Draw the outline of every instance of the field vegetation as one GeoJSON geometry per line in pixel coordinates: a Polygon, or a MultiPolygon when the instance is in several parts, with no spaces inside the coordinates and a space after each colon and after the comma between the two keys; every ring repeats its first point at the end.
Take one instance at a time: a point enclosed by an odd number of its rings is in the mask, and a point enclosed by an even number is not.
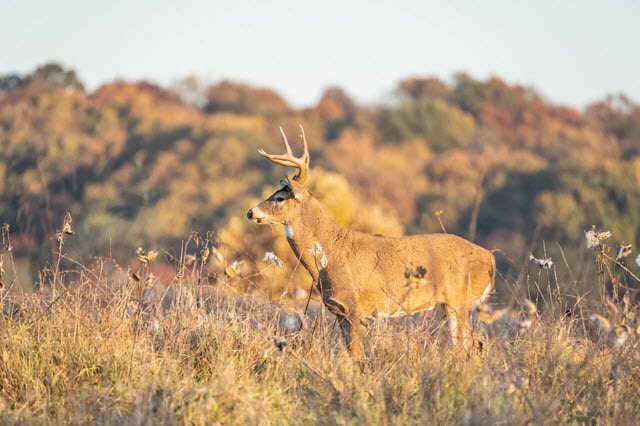
{"type": "MultiPolygon", "coordinates": [[[[637,308],[627,296],[601,303],[580,292],[576,281],[558,282],[555,265],[539,267],[535,262],[525,265],[520,282],[510,284],[509,303],[493,304],[494,323],[476,325],[476,332],[483,342],[482,350],[471,355],[451,348],[448,330],[438,312],[378,321],[371,324],[365,345],[370,358],[363,366],[350,358],[331,314],[314,300],[285,298],[273,301],[268,294],[242,294],[231,269],[212,286],[202,284],[199,265],[186,269],[184,258],[170,262],[176,276],[168,287],[159,283],[152,272],[164,261],[144,252],[135,270],[124,271],[115,258],[99,257],[86,266],[65,255],[62,248],[80,235],[60,235],[58,256],[36,291],[28,294],[9,288],[3,292],[0,322],[0,420],[3,424],[96,423],[119,424],[571,424],[631,424],[640,413],[639,397],[640,367],[637,308]]],[[[599,286],[613,278],[608,272],[625,265],[608,256],[606,244],[593,251],[592,265],[579,266],[599,286]]],[[[243,280],[271,280],[277,259],[269,258],[255,265],[261,273],[243,280]]],[[[11,251],[2,255],[5,270],[12,271],[11,251]]],[[[185,253],[196,248],[197,239],[187,239],[185,253]]]]}
{"type": "Polygon", "coordinates": [[[391,105],[359,106],[340,88],[328,88],[314,107],[293,109],[274,91],[231,82],[206,85],[190,77],[167,89],[144,82],[114,82],[87,93],[73,71],[50,63],[28,75],[0,75],[0,221],[2,225],[0,315],[0,422],[7,424],[95,423],[122,424],[632,424],[640,415],[640,376],[637,248],[640,224],[640,106],[621,94],[594,103],[582,111],[546,103],[533,89],[508,85],[497,77],[482,82],[460,73],[448,84],[434,78],[409,78],[399,83],[391,105]],[[363,231],[393,235],[447,231],[466,237],[495,252],[499,274],[490,309],[496,321],[475,325],[484,347],[472,355],[451,348],[447,327],[438,311],[371,323],[367,339],[368,363],[358,365],[348,356],[333,318],[317,301],[308,276],[291,253],[281,229],[247,222],[246,211],[275,188],[286,171],[257,156],[257,148],[278,153],[280,124],[295,145],[298,125],[304,125],[312,160],[308,185],[340,224],[363,231]]]}

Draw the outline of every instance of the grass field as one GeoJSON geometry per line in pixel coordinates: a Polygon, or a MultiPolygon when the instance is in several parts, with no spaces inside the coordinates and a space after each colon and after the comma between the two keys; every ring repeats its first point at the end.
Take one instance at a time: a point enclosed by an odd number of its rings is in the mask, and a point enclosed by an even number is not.
{"type": "MultiPolygon", "coordinates": [[[[575,282],[557,283],[552,270],[534,268],[526,277],[527,286],[539,289],[536,312],[516,290],[506,298],[509,312],[490,325],[479,324],[475,330],[485,341],[481,353],[469,355],[451,347],[447,329],[431,314],[372,323],[367,339],[368,363],[359,366],[348,355],[333,319],[315,302],[302,330],[285,336],[284,326],[299,322],[291,303],[233,294],[231,279],[225,278],[214,287],[200,287],[191,274],[166,287],[147,279],[154,265],[142,264],[136,275],[117,270],[114,259],[97,258],[93,265],[78,265],[60,253],[57,261],[40,278],[42,287],[34,293],[23,293],[6,281],[11,275],[11,252],[2,252],[4,270],[0,337],[0,423],[5,424],[437,424],[635,424],[640,417],[640,359],[635,306],[622,301],[607,303],[576,294],[575,282]],[[609,331],[601,322],[607,320],[612,324],[609,331]]],[[[606,268],[594,268],[593,285],[603,285],[608,278],[606,268]]]]}

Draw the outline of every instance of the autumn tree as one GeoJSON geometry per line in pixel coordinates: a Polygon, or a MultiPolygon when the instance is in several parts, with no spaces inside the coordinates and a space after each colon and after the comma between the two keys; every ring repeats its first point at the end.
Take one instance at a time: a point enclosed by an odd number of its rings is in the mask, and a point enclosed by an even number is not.
{"type": "Polygon", "coordinates": [[[616,96],[609,96],[604,100],[593,104],[588,107],[585,113],[586,119],[596,128],[606,135],[610,135],[616,138],[620,143],[625,156],[634,155],[640,155],[640,106],[624,95],[618,95],[616,96]]]}
{"type": "Polygon", "coordinates": [[[77,90],[84,91],[84,87],[77,77],[74,70],[64,69],[59,63],[48,63],[38,68],[25,79],[25,86],[36,92],[53,88],[67,90],[77,90]]]}
{"type": "Polygon", "coordinates": [[[206,90],[206,102],[204,109],[207,113],[227,112],[252,115],[254,114],[263,115],[272,119],[285,114],[289,109],[288,105],[284,99],[272,90],[265,88],[257,88],[244,84],[227,81],[222,82],[211,86],[206,90]]]}
{"type": "Polygon", "coordinates": [[[455,84],[454,92],[453,96],[455,101],[464,111],[468,112],[477,118],[481,117],[484,106],[488,104],[501,109],[507,112],[513,117],[513,121],[517,122],[524,116],[524,112],[530,103],[537,100],[537,95],[532,91],[520,86],[510,86],[499,78],[493,77],[486,81],[479,81],[475,80],[467,74],[460,73],[454,76],[455,84]]]}
{"type": "Polygon", "coordinates": [[[282,149],[278,126],[285,128],[293,147],[298,147],[298,125],[304,125],[312,158],[311,188],[340,222],[355,229],[390,234],[446,231],[474,238],[480,244],[508,252],[510,259],[518,259],[541,239],[559,244],[568,260],[580,255],[584,230],[594,224],[612,231],[619,240],[635,244],[640,236],[640,107],[622,94],[593,104],[585,112],[544,102],[534,91],[496,79],[480,80],[459,73],[449,85],[435,78],[409,78],[399,83],[396,102],[377,106],[357,106],[341,88],[328,88],[314,108],[293,109],[273,90],[229,82],[208,86],[196,80],[168,89],[148,83],[112,82],[87,95],[74,71],[49,63],[27,75],[0,75],[0,217],[16,233],[16,257],[31,255],[36,265],[56,250],[55,232],[67,210],[73,215],[78,238],[64,247],[86,253],[104,254],[105,248],[116,257],[128,258],[137,246],[161,246],[171,252],[193,231],[219,230],[217,242],[230,250],[230,255],[252,259],[254,272],[264,251],[289,251],[271,228],[252,229],[244,217],[247,209],[276,186],[287,171],[257,155],[258,147],[271,151],[282,149]],[[202,98],[193,102],[184,97],[188,90],[202,98]]]}
{"type": "Polygon", "coordinates": [[[401,96],[407,96],[414,100],[425,99],[449,99],[453,93],[452,89],[440,80],[436,78],[421,78],[413,77],[400,82],[398,86],[398,91],[401,96]]]}
{"type": "Polygon", "coordinates": [[[336,138],[344,128],[353,125],[356,113],[356,106],[354,102],[344,90],[338,87],[332,87],[325,90],[320,100],[314,108],[314,110],[325,127],[325,136],[328,140],[332,140],[336,138]]]}
{"type": "Polygon", "coordinates": [[[474,120],[472,116],[440,99],[420,99],[403,101],[398,107],[385,111],[380,120],[380,129],[385,141],[398,142],[419,138],[425,140],[432,149],[440,151],[448,149],[469,146],[476,129],[474,120]]]}
{"type": "Polygon", "coordinates": [[[198,107],[203,107],[207,104],[206,91],[206,84],[200,79],[193,75],[191,75],[177,80],[171,85],[171,90],[176,93],[185,104],[190,105],[194,105],[198,107]]]}

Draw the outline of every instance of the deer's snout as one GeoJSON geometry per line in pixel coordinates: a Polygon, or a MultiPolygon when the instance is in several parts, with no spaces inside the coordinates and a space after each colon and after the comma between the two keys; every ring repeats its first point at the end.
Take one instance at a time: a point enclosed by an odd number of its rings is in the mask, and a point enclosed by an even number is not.
{"type": "Polygon", "coordinates": [[[263,220],[265,217],[264,213],[256,206],[251,209],[247,212],[247,218],[254,221],[258,223],[263,223],[263,220]]]}

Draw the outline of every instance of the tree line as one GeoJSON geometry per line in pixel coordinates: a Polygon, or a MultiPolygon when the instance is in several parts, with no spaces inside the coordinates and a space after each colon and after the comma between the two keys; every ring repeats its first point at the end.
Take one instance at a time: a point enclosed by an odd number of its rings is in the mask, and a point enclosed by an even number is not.
{"type": "MultiPolygon", "coordinates": [[[[339,87],[328,88],[312,108],[294,109],[274,90],[227,81],[207,85],[190,76],[167,88],[144,82],[115,81],[88,93],[73,71],[52,62],[26,75],[0,75],[0,219],[11,227],[12,255],[32,277],[58,247],[55,236],[67,211],[71,214],[76,234],[67,247],[86,261],[101,254],[129,260],[138,246],[157,247],[175,254],[193,232],[212,236],[212,242],[230,259],[245,259],[246,276],[263,267],[260,262],[266,250],[294,263],[279,229],[254,226],[244,218],[247,209],[274,189],[287,171],[257,156],[258,147],[274,153],[282,149],[278,127],[282,125],[294,147],[298,147],[298,126],[303,124],[311,150],[310,188],[341,224],[355,229],[392,235],[446,231],[461,235],[502,253],[497,259],[502,270],[517,269],[529,250],[541,256],[543,251],[574,261],[585,255],[584,232],[594,226],[611,231],[616,241],[637,244],[640,236],[640,106],[622,94],[610,96],[579,111],[547,102],[532,89],[508,84],[496,77],[482,81],[461,72],[448,84],[436,78],[407,78],[398,84],[394,101],[388,105],[358,105],[339,87]]],[[[291,273],[283,268],[282,281],[291,273]]]]}

